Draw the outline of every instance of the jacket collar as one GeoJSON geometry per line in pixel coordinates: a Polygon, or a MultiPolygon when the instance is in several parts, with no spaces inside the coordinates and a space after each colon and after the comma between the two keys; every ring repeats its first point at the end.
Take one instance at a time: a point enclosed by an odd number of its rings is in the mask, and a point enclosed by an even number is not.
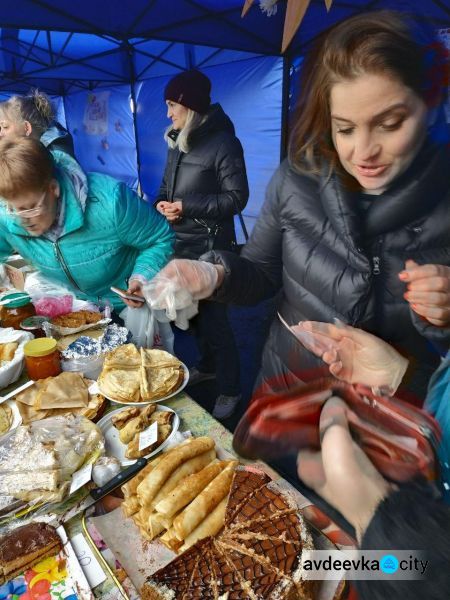
{"type": "Polygon", "coordinates": [[[346,189],[337,175],[327,176],[324,168],[321,177],[321,199],[324,209],[334,228],[347,242],[351,246],[356,250],[363,230],[365,236],[377,236],[396,230],[417,220],[428,214],[450,188],[449,182],[450,148],[446,146],[438,146],[428,143],[422,149],[407,171],[385,192],[374,199],[367,212],[363,229],[357,208],[359,194],[346,189]]]}

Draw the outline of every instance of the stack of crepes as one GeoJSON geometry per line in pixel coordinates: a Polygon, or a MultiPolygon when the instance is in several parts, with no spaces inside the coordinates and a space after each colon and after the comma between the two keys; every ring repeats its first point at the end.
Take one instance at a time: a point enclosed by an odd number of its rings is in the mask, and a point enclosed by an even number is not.
{"type": "Polygon", "coordinates": [[[108,397],[121,402],[150,402],[166,397],[178,389],[183,381],[184,375],[182,364],[178,359],[167,352],[156,349],[141,349],[140,354],[134,344],[124,344],[106,355],[103,368],[98,380],[99,389],[108,397]]]}
{"type": "Polygon", "coordinates": [[[94,419],[102,408],[105,402],[104,397],[99,394],[90,395],[88,389],[92,382],[84,378],[81,373],[73,372],[63,372],[57,376],[39,380],[34,385],[15,396],[16,402],[24,424],[50,417],[66,414],[79,414],[90,419],[94,419]]]}
{"type": "Polygon", "coordinates": [[[133,479],[125,484],[122,488],[125,498],[122,508],[126,516],[131,516],[145,538],[151,540],[165,531],[159,540],[176,552],[184,551],[200,539],[215,535],[223,526],[226,506],[234,471],[239,461],[234,460],[217,460],[214,441],[208,437],[192,438],[173,448],[150,463],[133,479]]]}

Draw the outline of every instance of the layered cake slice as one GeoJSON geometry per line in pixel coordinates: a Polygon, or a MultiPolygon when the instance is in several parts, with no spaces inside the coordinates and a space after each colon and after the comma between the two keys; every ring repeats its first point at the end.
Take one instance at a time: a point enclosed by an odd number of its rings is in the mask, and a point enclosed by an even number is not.
{"type": "Polygon", "coordinates": [[[43,522],[38,522],[25,525],[14,530],[0,538],[0,583],[2,584],[25,570],[30,568],[45,558],[52,556],[58,553],[62,547],[61,540],[53,527],[43,522]]]}
{"type": "Polygon", "coordinates": [[[301,558],[303,549],[313,549],[312,539],[294,501],[262,472],[238,468],[234,476],[227,507],[224,528],[215,538],[206,538],[150,577],[141,590],[143,600],[226,600],[312,600],[314,596],[315,582],[302,581],[301,558]]]}

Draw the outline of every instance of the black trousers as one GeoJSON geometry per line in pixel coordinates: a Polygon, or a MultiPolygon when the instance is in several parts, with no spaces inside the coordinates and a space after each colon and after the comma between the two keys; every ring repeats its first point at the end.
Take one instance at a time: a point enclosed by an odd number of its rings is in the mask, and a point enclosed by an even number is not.
{"type": "Polygon", "coordinates": [[[239,356],[232,329],[228,320],[226,304],[205,300],[199,302],[199,313],[194,320],[193,327],[200,353],[200,360],[197,366],[200,372],[216,373],[219,394],[230,396],[237,396],[240,392],[240,373],[239,356]]]}

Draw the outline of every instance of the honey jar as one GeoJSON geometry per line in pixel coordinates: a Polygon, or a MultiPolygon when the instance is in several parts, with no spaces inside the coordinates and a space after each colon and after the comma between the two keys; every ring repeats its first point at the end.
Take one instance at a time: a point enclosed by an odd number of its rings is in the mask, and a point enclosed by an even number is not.
{"type": "Polygon", "coordinates": [[[57,341],[52,338],[38,338],[28,342],[24,347],[25,363],[27,373],[30,379],[35,380],[42,379],[53,376],[56,376],[61,373],[60,354],[57,348],[57,341]]]}
{"type": "Polygon", "coordinates": [[[11,293],[2,297],[1,301],[6,303],[2,306],[1,317],[2,327],[10,327],[19,330],[21,322],[28,317],[35,316],[36,312],[29,295],[22,293],[11,293]]]}

